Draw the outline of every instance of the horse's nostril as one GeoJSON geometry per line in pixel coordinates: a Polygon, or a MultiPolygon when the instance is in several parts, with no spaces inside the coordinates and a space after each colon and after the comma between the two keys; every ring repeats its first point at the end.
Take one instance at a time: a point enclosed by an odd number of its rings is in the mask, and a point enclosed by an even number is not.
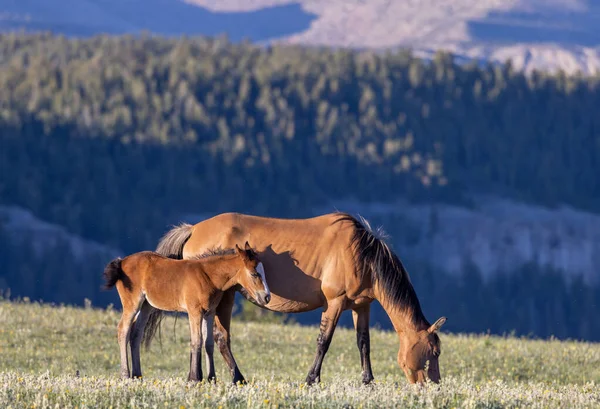
{"type": "Polygon", "coordinates": [[[266,295],[265,298],[266,303],[269,303],[271,298],[271,297],[270,295],[266,295]]]}

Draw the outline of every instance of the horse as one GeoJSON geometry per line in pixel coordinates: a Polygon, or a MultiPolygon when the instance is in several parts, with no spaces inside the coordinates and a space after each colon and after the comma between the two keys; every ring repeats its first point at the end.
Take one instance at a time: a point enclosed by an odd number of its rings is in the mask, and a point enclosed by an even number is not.
{"type": "MultiPolygon", "coordinates": [[[[441,344],[438,332],[447,319],[442,317],[432,324],[425,318],[408,273],[399,258],[390,248],[379,230],[373,231],[366,219],[339,212],[304,219],[286,219],[263,217],[234,213],[224,213],[193,225],[183,223],[167,232],[159,242],[156,251],[172,257],[188,259],[214,245],[229,246],[247,240],[251,242],[263,264],[272,294],[271,302],[266,307],[243,289],[239,290],[249,301],[269,310],[287,313],[297,313],[323,308],[315,358],[305,380],[309,385],[320,381],[322,363],[329,347],[340,315],[345,310],[351,309],[361,360],[363,384],[368,384],[374,379],[371,366],[369,325],[370,303],[376,300],[381,304],[389,317],[400,341],[397,361],[409,382],[423,384],[427,377],[434,383],[440,383],[439,359],[441,352],[441,344]]],[[[236,287],[231,287],[222,297],[216,311],[214,334],[218,347],[230,370],[234,382],[245,382],[231,351],[230,325],[236,287]]],[[[148,347],[160,323],[160,311],[152,311],[143,335],[148,347]]]]}
{"type": "MultiPolygon", "coordinates": [[[[121,365],[120,369],[122,378],[130,378],[127,350],[127,343],[130,337],[130,330],[134,319],[141,329],[152,310],[184,312],[188,313],[191,337],[190,366],[188,381],[202,381],[201,350],[203,343],[206,355],[209,381],[216,378],[213,357],[214,342],[213,335],[213,326],[215,310],[225,292],[234,287],[241,287],[261,306],[267,305],[272,297],[267,284],[263,265],[258,259],[255,251],[246,243],[243,251],[238,245],[226,250],[214,249],[195,256],[188,260],[178,260],[166,257],[155,252],[144,251],[111,261],[106,267],[104,273],[106,290],[116,286],[123,308],[122,315],[118,325],[118,342],[120,349],[121,365]]],[[[132,368],[132,378],[142,378],[139,350],[142,336],[141,331],[132,331],[131,342],[132,368]]]]}

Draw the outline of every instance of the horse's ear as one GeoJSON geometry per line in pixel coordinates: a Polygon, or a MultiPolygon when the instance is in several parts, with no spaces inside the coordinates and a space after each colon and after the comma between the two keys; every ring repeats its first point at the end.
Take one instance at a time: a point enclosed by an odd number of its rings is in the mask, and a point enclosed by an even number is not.
{"type": "Polygon", "coordinates": [[[439,330],[441,327],[446,321],[446,317],[441,317],[432,325],[428,328],[428,331],[429,333],[433,333],[439,330]]]}
{"type": "Polygon", "coordinates": [[[244,252],[238,245],[237,243],[235,246],[236,250],[239,254],[243,254],[244,252]]]}
{"type": "Polygon", "coordinates": [[[248,240],[247,242],[246,240],[245,246],[245,250],[248,251],[252,251],[251,245],[250,247],[248,240]]]}

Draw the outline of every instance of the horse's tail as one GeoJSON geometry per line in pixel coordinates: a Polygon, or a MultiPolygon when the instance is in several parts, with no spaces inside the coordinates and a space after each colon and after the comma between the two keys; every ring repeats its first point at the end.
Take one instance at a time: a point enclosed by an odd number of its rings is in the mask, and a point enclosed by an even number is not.
{"type": "Polygon", "coordinates": [[[159,242],[156,249],[156,252],[166,257],[181,259],[183,258],[183,247],[192,234],[192,225],[186,223],[182,223],[178,226],[175,226],[164,235],[159,242]]]}
{"type": "Polygon", "coordinates": [[[130,291],[132,287],[130,278],[125,274],[122,268],[122,258],[117,258],[108,263],[106,267],[103,274],[105,281],[104,289],[110,289],[114,287],[118,281],[121,281],[125,287],[130,291]]]}
{"type": "MultiPolygon", "coordinates": [[[[192,225],[186,223],[182,223],[178,226],[175,226],[164,235],[159,242],[156,249],[156,252],[166,257],[177,259],[183,259],[183,247],[192,234],[192,225]]],[[[157,330],[160,330],[160,326],[163,316],[163,311],[156,309],[152,309],[145,327],[142,340],[146,348],[150,347],[153,338],[155,337],[157,330]]]]}

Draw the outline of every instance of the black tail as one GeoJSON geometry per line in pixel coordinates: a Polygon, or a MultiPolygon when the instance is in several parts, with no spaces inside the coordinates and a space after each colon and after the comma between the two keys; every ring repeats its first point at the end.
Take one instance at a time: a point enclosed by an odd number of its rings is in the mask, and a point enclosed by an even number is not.
{"type": "MultiPolygon", "coordinates": [[[[192,234],[192,225],[186,223],[182,223],[178,226],[175,226],[164,235],[159,242],[156,249],[156,252],[164,256],[176,259],[183,259],[183,247],[192,234]]],[[[160,326],[163,316],[163,312],[157,309],[153,309],[150,314],[146,326],[145,325],[142,341],[147,349],[150,347],[153,338],[155,337],[157,330],[160,330],[160,326]]]]}
{"type": "Polygon", "coordinates": [[[131,281],[127,275],[123,271],[121,266],[122,260],[121,258],[116,258],[109,263],[106,267],[103,274],[105,281],[104,289],[110,289],[114,287],[118,281],[121,281],[128,290],[132,289],[131,281]]]}

